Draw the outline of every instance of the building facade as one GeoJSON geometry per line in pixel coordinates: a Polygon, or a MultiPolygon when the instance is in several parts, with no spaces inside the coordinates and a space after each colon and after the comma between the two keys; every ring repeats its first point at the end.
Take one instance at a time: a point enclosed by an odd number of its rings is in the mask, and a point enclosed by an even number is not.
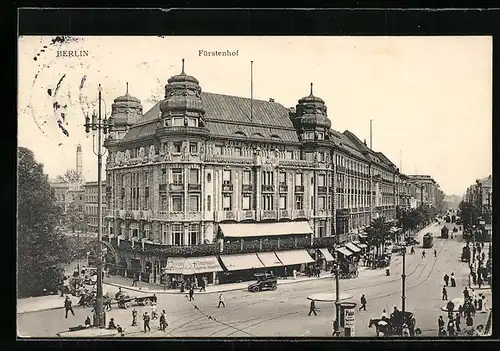
{"type": "Polygon", "coordinates": [[[439,187],[436,181],[429,175],[408,175],[412,184],[411,183],[410,190],[411,195],[415,198],[418,206],[423,205],[421,204],[435,206],[438,204],[437,203],[436,193],[439,187]]]}
{"type": "Polygon", "coordinates": [[[481,216],[488,224],[491,223],[492,205],[492,179],[490,174],[489,176],[481,179],[477,179],[476,182],[467,188],[464,200],[473,204],[479,209],[481,216]]]}
{"type": "MultiPolygon", "coordinates": [[[[98,232],[98,181],[93,181],[91,182],[87,182],[84,184],[85,212],[85,217],[87,229],[88,232],[94,233],[98,232]]],[[[102,180],[101,189],[102,210],[103,218],[106,214],[107,209],[106,198],[106,181],[102,180]]],[[[107,233],[107,228],[104,218],[102,221],[102,233],[107,233]]]]}
{"type": "Polygon", "coordinates": [[[116,127],[104,143],[107,149],[105,197],[107,205],[105,233],[116,241],[118,256],[128,265],[159,272],[167,264],[162,248],[191,246],[195,249],[217,242],[224,235],[221,224],[232,223],[243,229],[246,224],[262,223],[275,231],[284,222],[307,223],[311,230],[311,239],[333,238],[340,243],[355,239],[355,234],[369,225],[373,219],[381,216],[390,221],[396,219],[396,207],[400,202],[399,169],[380,152],[374,152],[349,131],[341,133],[332,129],[325,102],[313,95],[312,84],[310,94],[298,100],[296,107],[290,109],[274,102],[203,92],[197,79],[184,73],[184,67],[181,74],[171,77],[165,87],[165,98],[144,114],[141,101],[128,93],[114,100],[111,116],[116,127]]]}

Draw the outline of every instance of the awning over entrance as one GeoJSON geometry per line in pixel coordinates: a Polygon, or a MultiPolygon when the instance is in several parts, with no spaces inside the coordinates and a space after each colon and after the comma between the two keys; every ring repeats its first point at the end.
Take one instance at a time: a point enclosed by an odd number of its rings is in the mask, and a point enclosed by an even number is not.
{"type": "Polygon", "coordinates": [[[222,223],[218,226],[226,238],[237,238],[267,236],[299,235],[302,234],[313,234],[313,231],[307,221],[299,221],[295,222],[267,223],[246,223],[228,224],[222,223]]]}
{"type": "Polygon", "coordinates": [[[223,271],[223,270],[215,256],[205,256],[207,257],[202,257],[188,258],[193,268],[195,273],[199,274],[204,273],[215,272],[219,272],[223,271]]]}
{"type": "Polygon", "coordinates": [[[356,246],[362,249],[367,248],[367,245],[366,244],[355,241],[356,242],[353,242],[356,246]]]}
{"type": "MultiPolygon", "coordinates": [[[[167,264],[164,270],[166,274],[185,274],[184,272],[184,268],[186,260],[186,258],[176,257],[169,257],[167,260],[167,264]]],[[[188,273],[189,267],[189,265],[187,270],[186,268],[186,273],[188,273]]]]}
{"type": "Polygon", "coordinates": [[[350,242],[345,244],[345,247],[355,253],[359,253],[361,250],[361,249],[352,243],[351,244],[350,242]]]}
{"type": "Polygon", "coordinates": [[[257,253],[257,255],[260,260],[266,268],[277,267],[283,266],[283,265],[274,252],[266,252],[264,253],[257,253]]]}
{"type": "Polygon", "coordinates": [[[313,258],[310,256],[306,250],[291,250],[287,251],[280,251],[276,252],[276,254],[279,259],[285,266],[289,265],[293,265],[305,263],[310,263],[315,262],[313,258]]]}
{"type": "Polygon", "coordinates": [[[239,270],[252,269],[265,268],[264,266],[255,253],[250,254],[230,255],[223,256],[219,256],[222,262],[228,271],[235,271],[239,270]]]}
{"type": "Polygon", "coordinates": [[[334,258],[326,248],[320,248],[319,250],[323,256],[326,261],[334,261],[334,258]]]}
{"type": "Polygon", "coordinates": [[[353,254],[352,253],[352,252],[345,248],[345,247],[341,247],[335,250],[339,252],[342,254],[347,257],[353,254]]]}

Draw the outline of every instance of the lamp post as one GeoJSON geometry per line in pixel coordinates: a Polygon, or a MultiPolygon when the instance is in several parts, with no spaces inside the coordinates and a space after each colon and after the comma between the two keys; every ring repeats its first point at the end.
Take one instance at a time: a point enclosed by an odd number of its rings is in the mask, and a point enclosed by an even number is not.
{"type": "Polygon", "coordinates": [[[340,334],[340,304],[339,283],[339,269],[338,252],[336,248],[335,249],[335,281],[336,287],[335,308],[336,314],[334,326],[334,336],[339,336],[340,334]]]}
{"type": "Polygon", "coordinates": [[[402,312],[405,312],[405,302],[406,298],[405,293],[405,286],[406,280],[405,267],[406,247],[403,253],[402,272],[402,276],[401,274],[402,280],[402,297],[401,295],[402,303],[402,312]]]}
{"type": "Polygon", "coordinates": [[[113,130],[113,122],[111,118],[110,119],[102,118],[101,114],[102,100],[102,88],[99,83],[98,90],[98,113],[97,116],[94,110],[91,121],[87,114],[85,121],[85,130],[88,135],[92,129],[93,141],[93,153],[97,156],[98,164],[98,233],[98,244],[96,249],[97,269],[97,285],[96,304],[94,310],[94,326],[104,328],[105,326],[105,313],[103,307],[103,284],[102,279],[103,265],[101,241],[102,241],[102,191],[101,187],[102,183],[101,175],[102,165],[102,158],[106,151],[102,147],[102,134],[107,134],[113,130]],[[95,140],[95,134],[97,134],[97,144],[95,140]]]}

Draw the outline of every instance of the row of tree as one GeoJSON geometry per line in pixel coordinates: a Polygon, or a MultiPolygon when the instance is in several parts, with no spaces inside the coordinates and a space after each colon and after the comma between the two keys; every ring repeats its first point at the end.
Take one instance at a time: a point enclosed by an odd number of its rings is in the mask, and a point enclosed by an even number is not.
{"type": "Polygon", "coordinates": [[[43,165],[36,162],[33,152],[27,148],[18,147],[18,156],[17,235],[17,259],[18,277],[17,284],[18,297],[34,296],[44,294],[44,290],[53,291],[62,281],[63,269],[64,264],[68,264],[75,256],[75,248],[64,234],[57,229],[62,217],[62,209],[56,204],[54,191],[50,185],[47,176],[43,171],[43,165]]]}

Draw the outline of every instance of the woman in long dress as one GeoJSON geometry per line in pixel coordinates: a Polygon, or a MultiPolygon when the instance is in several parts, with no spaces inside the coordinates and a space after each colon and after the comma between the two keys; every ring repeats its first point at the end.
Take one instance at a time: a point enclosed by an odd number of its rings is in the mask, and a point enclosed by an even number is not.
{"type": "Polygon", "coordinates": [[[482,298],[482,311],[485,312],[489,312],[489,307],[487,305],[487,300],[485,295],[483,295],[482,298]]]}

